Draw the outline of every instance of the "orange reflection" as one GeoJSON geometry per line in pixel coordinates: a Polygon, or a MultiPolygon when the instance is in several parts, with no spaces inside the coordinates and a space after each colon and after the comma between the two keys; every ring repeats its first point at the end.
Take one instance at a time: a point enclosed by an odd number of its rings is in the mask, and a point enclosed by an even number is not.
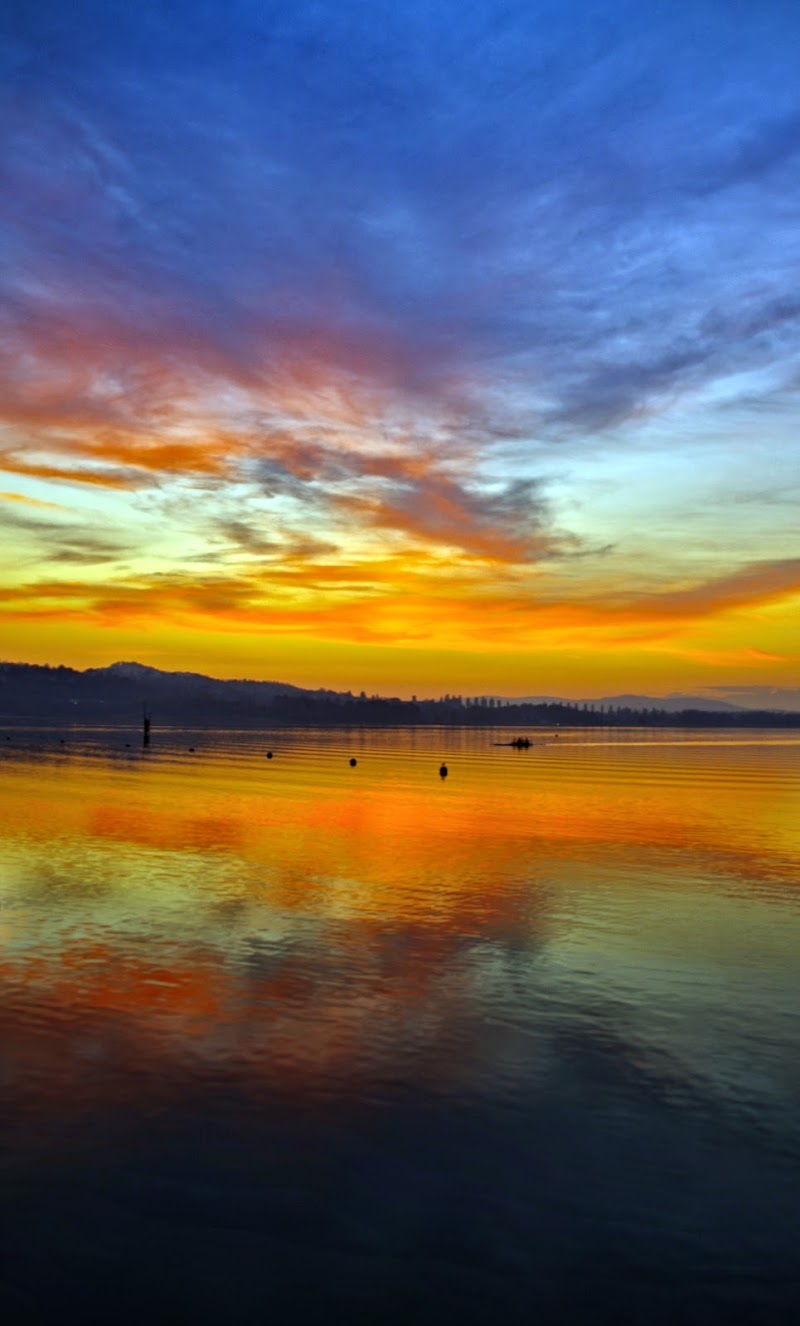
{"type": "Polygon", "coordinates": [[[580,745],[576,734],[521,755],[479,746],[451,756],[448,784],[439,781],[429,734],[417,754],[365,751],[352,775],[339,748],[308,750],[313,733],[300,746],[286,746],[268,772],[256,756],[182,763],[178,756],[117,765],[67,756],[36,763],[7,759],[0,808],[0,844],[6,856],[3,983],[19,980],[58,1005],[112,1013],[188,1041],[211,1042],[221,1026],[246,1024],[258,1043],[297,1066],[357,1060],[365,1019],[387,1020],[435,1000],[441,1016],[440,974],[449,971],[447,1000],[458,1004],[466,978],[460,960],[473,943],[549,944],[566,924],[563,898],[600,871],[626,907],[636,908],[636,891],[657,877],[677,892],[702,874],[712,914],[713,895],[734,888],[796,889],[796,744],[675,742],[580,745]],[[303,947],[308,923],[320,952],[317,969],[303,947]],[[324,964],[328,942],[338,955],[335,970],[324,964]],[[67,929],[51,937],[52,913],[67,929]],[[265,944],[272,957],[265,968],[258,957],[265,944]],[[257,960],[242,965],[249,944],[257,960]]]}

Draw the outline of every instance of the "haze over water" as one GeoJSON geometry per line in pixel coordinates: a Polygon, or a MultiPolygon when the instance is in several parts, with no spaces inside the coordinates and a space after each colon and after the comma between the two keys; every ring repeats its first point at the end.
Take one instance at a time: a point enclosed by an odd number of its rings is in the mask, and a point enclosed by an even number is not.
{"type": "Polygon", "coordinates": [[[379,1321],[789,1322],[800,1307],[795,1238],[800,1221],[800,998],[796,968],[800,942],[800,737],[791,733],[568,731],[522,752],[494,744],[517,733],[458,730],[217,734],[158,733],[146,752],[129,733],[13,733],[0,750],[0,1160],[2,1164],[0,1307],[8,1321],[44,1321],[69,1308],[83,1321],[177,1320],[239,1322],[293,1319],[379,1321]]]}

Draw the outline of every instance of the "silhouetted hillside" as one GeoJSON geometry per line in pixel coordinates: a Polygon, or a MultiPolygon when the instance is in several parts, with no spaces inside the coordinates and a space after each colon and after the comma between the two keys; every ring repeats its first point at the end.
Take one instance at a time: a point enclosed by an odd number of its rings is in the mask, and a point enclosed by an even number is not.
{"type": "Polygon", "coordinates": [[[675,711],[650,700],[646,705],[553,700],[513,702],[486,697],[471,699],[447,695],[440,699],[412,701],[323,690],[307,690],[274,681],[220,680],[193,673],[165,672],[136,663],[117,663],[109,667],[86,670],[0,662],[0,725],[139,725],[145,708],[152,716],[154,726],[269,728],[285,726],[383,726],[444,725],[528,727],[642,726],[657,727],[800,727],[800,713],[692,707],[675,711]]]}
{"type": "Polygon", "coordinates": [[[136,663],[127,662],[81,671],[61,666],[55,667],[0,662],[0,721],[7,723],[57,723],[126,724],[139,722],[145,706],[163,723],[170,724],[246,726],[259,721],[278,696],[296,700],[303,697],[336,699],[336,693],[323,690],[312,692],[278,682],[216,679],[194,673],[166,672],[136,663]]]}

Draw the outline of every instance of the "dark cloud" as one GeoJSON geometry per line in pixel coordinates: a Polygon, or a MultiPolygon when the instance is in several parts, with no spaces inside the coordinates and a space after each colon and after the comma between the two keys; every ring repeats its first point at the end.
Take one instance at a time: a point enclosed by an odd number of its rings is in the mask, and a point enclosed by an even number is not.
{"type": "Polygon", "coordinates": [[[246,553],[260,556],[273,557],[280,549],[280,541],[264,536],[255,526],[252,522],[241,519],[223,519],[218,522],[217,529],[226,541],[246,553]]]}
{"type": "Polygon", "coordinates": [[[296,563],[336,552],[336,545],[327,540],[316,539],[311,536],[303,536],[285,528],[285,522],[265,516],[260,523],[252,519],[222,517],[215,521],[214,529],[229,549],[269,562],[291,562],[296,563]],[[265,535],[264,528],[272,532],[265,535]]]}
{"type": "Polygon", "coordinates": [[[133,551],[133,546],[116,537],[104,537],[88,525],[82,525],[32,516],[8,509],[7,504],[0,502],[0,532],[6,530],[10,531],[17,545],[18,555],[20,537],[28,536],[39,553],[44,553],[49,561],[87,565],[119,561],[133,551]]]}
{"type": "MultiPolygon", "coordinates": [[[[316,508],[327,529],[345,525],[357,515],[359,524],[400,531],[416,540],[448,545],[468,553],[504,561],[523,562],[551,552],[566,542],[551,531],[551,513],[541,483],[533,478],[491,483],[471,476],[469,458],[454,462],[426,453],[421,445],[401,452],[350,452],[300,444],[284,463],[265,458],[256,463],[254,475],[266,496],[295,499],[309,519],[316,508]]],[[[260,539],[252,531],[243,540],[244,547],[251,538],[254,551],[260,539]]]]}

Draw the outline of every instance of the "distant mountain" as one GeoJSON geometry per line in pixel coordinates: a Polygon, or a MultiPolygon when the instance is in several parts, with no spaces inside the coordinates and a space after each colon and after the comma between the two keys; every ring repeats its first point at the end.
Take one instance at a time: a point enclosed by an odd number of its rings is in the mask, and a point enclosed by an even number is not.
{"type": "Polygon", "coordinates": [[[671,713],[675,713],[690,710],[700,710],[704,712],[727,712],[732,713],[741,712],[742,707],[725,701],[678,693],[672,693],[665,697],[656,697],[634,694],[626,694],[604,697],[592,702],[599,705],[637,709],[654,708],[671,713]]]}
{"type": "Polygon", "coordinates": [[[254,681],[243,679],[219,679],[192,672],[165,671],[135,662],[117,662],[105,668],[86,669],[82,675],[99,683],[121,680],[135,684],[145,692],[154,689],[165,694],[197,694],[212,695],[221,699],[237,697],[255,700],[269,698],[279,694],[336,694],[329,691],[308,691],[290,684],[273,681],[254,681]]]}

